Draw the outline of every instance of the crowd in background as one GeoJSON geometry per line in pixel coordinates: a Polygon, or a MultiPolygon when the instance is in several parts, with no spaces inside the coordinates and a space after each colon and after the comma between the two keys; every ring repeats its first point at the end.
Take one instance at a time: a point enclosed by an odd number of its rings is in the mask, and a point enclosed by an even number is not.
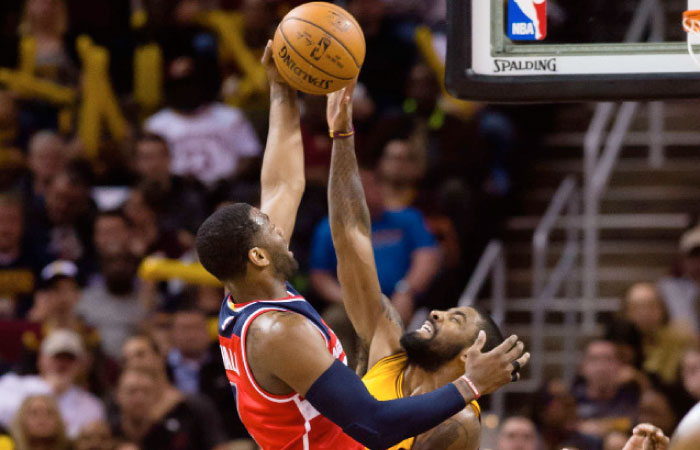
{"type": "MultiPolygon", "coordinates": [[[[251,0],[110,1],[106,0],[20,0],[0,4],[0,68],[0,120],[0,448],[35,449],[194,449],[255,448],[238,419],[231,388],[223,370],[216,337],[218,311],[225,292],[219,286],[189,285],[176,279],[155,282],[138,276],[139,265],[149,255],[194,262],[194,237],[201,222],[221,203],[259,201],[259,174],[267,127],[267,84],[255,76],[263,68],[257,63],[280,18],[299,1],[251,0]],[[113,94],[118,112],[105,105],[108,130],[100,126],[93,143],[88,125],[92,76],[79,44],[84,35],[109,55],[109,86],[101,85],[106,99],[113,94]],[[50,84],[48,91],[76,93],[71,105],[39,88],[25,89],[7,80],[21,80],[28,47],[32,49],[32,78],[50,84]]],[[[499,108],[456,101],[444,95],[438,58],[444,57],[445,1],[349,0],[341,3],[357,18],[365,33],[367,53],[353,101],[356,147],[373,227],[373,244],[382,288],[408,325],[416,309],[454,307],[486,242],[499,233],[502,219],[513,209],[527,154],[534,146],[550,109],[499,108]]],[[[700,398],[700,353],[697,348],[700,236],[683,243],[683,273],[658,285],[642,284],[631,288],[619,320],[604,337],[587,344],[579,378],[572,388],[554,379],[541,391],[536,413],[504,422],[502,450],[508,449],[508,433],[540,435],[543,448],[571,447],[616,449],[606,443],[644,418],[670,432],[686,409],[700,398]],[[690,315],[695,318],[684,332],[672,322],[690,315]]],[[[326,188],[332,143],[327,132],[324,97],[302,96],[301,124],[305,151],[307,185],[291,246],[301,269],[292,281],[337,332],[352,359],[354,334],[343,310],[327,216],[326,188]]]]}
{"type": "Polygon", "coordinates": [[[654,282],[634,283],[627,291],[620,310],[612,319],[604,323],[605,333],[584,343],[583,353],[573,385],[568,386],[558,379],[550,379],[536,395],[530,407],[521,408],[501,424],[497,450],[578,448],[583,449],[621,450],[630,435],[631,428],[638,423],[653,423],[670,437],[682,418],[700,399],[700,336],[698,326],[700,307],[697,291],[700,281],[700,226],[688,230],[680,237],[678,263],[670,275],[654,282]]]}

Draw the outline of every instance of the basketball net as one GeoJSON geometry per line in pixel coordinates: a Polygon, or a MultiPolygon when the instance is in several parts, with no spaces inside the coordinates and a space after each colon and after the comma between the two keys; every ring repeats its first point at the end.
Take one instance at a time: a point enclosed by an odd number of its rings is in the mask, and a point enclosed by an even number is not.
{"type": "Polygon", "coordinates": [[[695,64],[700,68],[700,61],[697,56],[693,51],[693,43],[699,43],[700,39],[700,10],[688,10],[683,13],[683,20],[682,22],[684,30],[688,33],[687,42],[688,51],[695,64]],[[693,37],[697,37],[694,41],[693,37]]]}

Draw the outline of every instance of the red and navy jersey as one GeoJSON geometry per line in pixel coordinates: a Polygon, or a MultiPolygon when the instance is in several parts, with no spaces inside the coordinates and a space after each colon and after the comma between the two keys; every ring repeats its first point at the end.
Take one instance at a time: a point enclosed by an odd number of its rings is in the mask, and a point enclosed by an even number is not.
{"type": "Polygon", "coordinates": [[[248,365],[245,346],[246,334],[255,318],[269,311],[288,311],[303,315],[315,326],[326,341],[328,351],[336,358],[345,363],[347,358],[340,342],[332,330],[328,327],[314,308],[288,284],[288,296],[282,299],[234,303],[229,295],[225,298],[220,311],[219,322],[219,339],[224,365],[236,399],[239,416],[249,433],[264,450],[305,450],[309,449],[358,450],[365,448],[343,432],[341,428],[322,415],[307,401],[297,393],[282,396],[269,393],[257,384],[248,365]]]}

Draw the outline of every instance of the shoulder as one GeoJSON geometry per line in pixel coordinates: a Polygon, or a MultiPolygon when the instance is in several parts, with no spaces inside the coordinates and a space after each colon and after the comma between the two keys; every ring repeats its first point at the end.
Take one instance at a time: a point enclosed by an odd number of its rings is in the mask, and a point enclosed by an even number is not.
{"type": "Polygon", "coordinates": [[[420,211],[416,209],[411,207],[407,207],[399,210],[393,210],[385,212],[386,218],[400,224],[407,224],[411,225],[417,223],[423,223],[424,219],[423,215],[420,211]]]}
{"type": "Polygon", "coordinates": [[[241,111],[237,108],[221,103],[216,102],[212,104],[207,110],[208,113],[217,118],[221,120],[226,120],[232,122],[237,122],[245,120],[245,117],[241,111]]]}
{"type": "Polygon", "coordinates": [[[458,450],[471,449],[476,450],[479,448],[481,437],[481,426],[478,418],[472,408],[468,406],[457,414],[446,420],[436,427],[429,431],[417,437],[413,450],[425,450],[438,448],[448,450],[458,450]]]}
{"type": "Polygon", "coordinates": [[[289,311],[271,311],[263,313],[257,317],[250,323],[247,334],[247,340],[254,343],[259,352],[267,352],[273,349],[287,348],[291,346],[297,346],[301,343],[307,343],[317,335],[319,340],[322,340],[322,336],[314,326],[309,319],[300,314],[289,311]]]}
{"type": "Polygon", "coordinates": [[[176,116],[172,110],[168,108],[160,110],[151,116],[146,120],[144,125],[145,129],[153,132],[157,132],[164,131],[162,128],[175,118],[176,116]]]}

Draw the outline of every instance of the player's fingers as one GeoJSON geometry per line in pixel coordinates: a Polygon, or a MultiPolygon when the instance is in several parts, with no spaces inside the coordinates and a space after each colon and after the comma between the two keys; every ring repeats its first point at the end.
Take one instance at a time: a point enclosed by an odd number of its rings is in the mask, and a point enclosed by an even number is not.
{"type": "Polygon", "coordinates": [[[356,83],[356,79],[350,82],[350,83],[345,89],[345,96],[344,100],[347,104],[348,103],[353,100],[352,99],[356,83]]]}
{"type": "Polygon", "coordinates": [[[480,330],[477,337],[475,341],[472,345],[469,350],[472,351],[481,352],[481,351],[485,344],[486,340],[486,333],[482,330],[480,330]]]}
{"type": "Polygon", "coordinates": [[[509,350],[511,350],[518,340],[518,338],[516,335],[512,335],[506,339],[500,344],[491,351],[491,352],[503,354],[503,355],[507,354],[509,350]]]}
{"type": "Polygon", "coordinates": [[[658,431],[660,431],[661,430],[657,427],[651,424],[645,423],[644,423],[637,425],[633,430],[633,434],[638,435],[644,436],[654,434],[658,431]]]}
{"type": "Polygon", "coordinates": [[[263,55],[261,59],[261,62],[265,65],[269,63],[272,57],[272,40],[268,40],[267,44],[264,51],[263,55]]]}
{"type": "Polygon", "coordinates": [[[654,437],[656,442],[662,446],[662,448],[666,448],[664,447],[669,444],[670,440],[661,430],[657,430],[655,434],[652,436],[654,437]]]}
{"type": "Polygon", "coordinates": [[[515,360],[516,359],[522,355],[524,350],[524,344],[522,341],[518,340],[516,344],[505,354],[505,359],[509,361],[515,360]]]}
{"type": "Polygon", "coordinates": [[[527,365],[529,361],[531,356],[529,352],[525,352],[521,357],[516,360],[518,363],[521,369],[526,365],[527,365]]]}

